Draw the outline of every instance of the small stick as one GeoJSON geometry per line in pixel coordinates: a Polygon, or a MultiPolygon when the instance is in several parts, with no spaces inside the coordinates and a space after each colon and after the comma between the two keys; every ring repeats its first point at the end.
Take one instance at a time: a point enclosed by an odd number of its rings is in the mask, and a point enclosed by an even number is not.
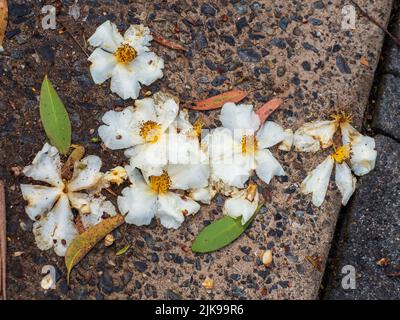
{"type": "Polygon", "coordinates": [[[83,47],[73,35],[65,26],[62,22],[59,22],[61,26],[65,29],[65,32],[69,34],[69,35],[72,39],[78,46],[81,50],[86,56],[88,59],[89,55],[83,47]]]}
{"type": "Polygon", "coordinates": [[[357,7],[357,8],[362,14],[364,16],[373,23],[377,26],[389,36],[394,42],[399,48],[400,46],[400,39],[396,37],[392,34],[379,22],[374,18],[369,15],[366,11],[361,8],[359,4],[354,1],[356,0],[350,0],[350,1],[353,5],[357,7]]]}
{"type": "Polygon", "coordinates": [[[0,300],[6,300],[6,212],[5,199],[4,184],[0,179],[0,300]]]}

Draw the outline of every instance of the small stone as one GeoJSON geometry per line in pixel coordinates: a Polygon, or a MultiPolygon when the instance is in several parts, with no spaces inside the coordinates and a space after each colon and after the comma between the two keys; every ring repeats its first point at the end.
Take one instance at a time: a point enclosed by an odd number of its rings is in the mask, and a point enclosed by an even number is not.
{"type": "Polygon", "coordinates": [[[286,68],[283,66],[281,66],[277,68],[277,75],[278,77],[282,77],[284,76],[286,72],[286,68]]]}
{"type": "Polygon", "coordinates": [[[313,3],[313,8],[316,9],[324,9],[325,7],[324,3],[322,3],[324,2],[320,0],[313,3]]]}
{"type": "Polygon", "coordinates": [[[289,21],[286,17],[282,17],[279,21],[278,25],[279,25],[280,28],[284,31],[286,31],[287,27],[288,27],[289,21]]]}
{"type": "Polygon", "coordinates": [[[303,63],[302,61],[302,66],[305,71],[309,71],[311,70],[311,66],[309,62],[308,61],[304,61],[303,63]]]}
{"type": "Polygon", "coordinates": [[[248,26],[247,18],[245,17],[241,17],[240,19],[236,21],[236,24],[237,34],[240,34],[244,27],[248,26]]]}
{"type": "Polygon", "coordinates": [[[271,250],[267,250],[263,253],[262,257],[262,261],[264,265],[264,266],[268,267],[272,264],[273,260],[272,250],[271,252],[271,250]]]}
{"type": "Polygon", "coordinates": [[[307,42],[305,42],[302,44],[303,48],[305,48],[307,50],[311,51],[315,53],[319,53],[319,50],[314,46],[307,42]]]}
{"type": "Polygon", "coordinates": [[[209,278],[208,276],[203,282],[202,285],[206,290],[212,290],[214,287],[214,280],[209,278]]]}
{"type": "Polygon", "coordinates": [[[25,4],[18,4],[10,3],[9,8],[8,7],[10,17],[23,17],[29,15],[31,12],[31,8],[29,5],[25,4]]]}
{"type": "Polygon", "coordinates": [[[238,48],[237,51],[238,54],[240,59],[245,62],[259,62],[261,59],[261,55],[253,49],[251,48],[238,48]]]}
{"type": "Polygon", "coordinates": [[[346,61],[341,55],[338,55],[336,58],[336,65],[341,73],[350,74],[351,74],[351,70],[346,61]]]}
{"type": "Polygon", "coordinates": [[[133,263],[135,267],[138,271],[143,273],[144,272],[147,270],[147,264],[145,262],[141,261],[134,261],[134,263],[133,263]]]}
{"type": "Polygon", "coordinates": [[[282,49],[286,48],[286,43],[284,39],[279,38],[276,38],[272,39],[270,43],[274,46],[280,49],[282,49]]]}
{"type": "Polygon", "coordinates": [[[212,6],[211,5],[206,3],[201,6],[201,13],[207,16],[215,16],[216,14],[216,9],[212,6]]]}
{"type": "Polygon", "coordinates": [[[208,47],[208,43],[207,39],[203,33],[198,33],[196,37],[195,44],[196,42],[196,48],[199,50],[201,50],[208,47]]]}
{"type": "Polygon", "coordinates": [[[107,247],[111,246],[114,243],[115,239],[114,237],[111,233],[107,235],[104,240],[104,245],[107,247]]]}
{"type": "Polygon", "coordinates": [[[45,60],[53,63],[55,60],[55,56],[54,51],[48,44],[42,46],[37,49],[39,55],[45,60]]]}
{"type": "Polygon", "coordinates": [[[107,294],[111,294],[113,291],[113,280],[111,276],[108,272],[104,272],[100,279],[99,286],[99,287],[103,292],[107,294]]]}
{"type": "Polygon", "coordinates": [[[310,17],[309,20],[310,23],[315,26],[319,26],[323,24],[321,20],[316,18],[310,17]]]}

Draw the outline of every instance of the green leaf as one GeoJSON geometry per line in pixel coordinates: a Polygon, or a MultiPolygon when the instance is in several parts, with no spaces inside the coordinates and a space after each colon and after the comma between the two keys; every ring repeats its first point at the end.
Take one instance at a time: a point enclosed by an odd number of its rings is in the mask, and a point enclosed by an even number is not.
{"type": "Polygon", "coordinates": [[[192,246],[192,251],[199,253],[206,253],[215,251],[224,247],[231,243],[235,240],[244,232],[254,219],[257,214],[264,204],[263,202],[255,211],[253,215],[245,225],[241,225],[241,218],[234,219],[228,216],[224,216],[224,217],[212,223],[204,228],[199,234],[196,238],[192,246]]]}
{"type": "Polygon", "coordinates": [[[130,249],[130,245],[129,244],[125,246],[116,252],[116,256],[119,256],[124,254],[130,249]]]}
{"type": "Polygon", "coordinates": [[[41,87],[40,100],[40,116],[43,126],[51,144],[57,148],[59,152],[65,155],[69,150],[71,142],[71,126],[68,114],[59,96],[46,75],[41,87]]]}

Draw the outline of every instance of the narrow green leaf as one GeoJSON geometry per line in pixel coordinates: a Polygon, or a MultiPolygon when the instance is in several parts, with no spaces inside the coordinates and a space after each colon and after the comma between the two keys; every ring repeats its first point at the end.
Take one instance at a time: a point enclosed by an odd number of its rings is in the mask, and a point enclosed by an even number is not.
{"type": "Polygon", "coordinates": [[[71,142],[71,126],[68,114],[59,96],[46,75],[41,87],[40,100],[40,116],[43,126],[51,144],[57,148],[59,152],[65,155],[69,150],[71,142]]]}
{"type": "Polygon", "coordinates": [[[116,256],[119,256],[124,254],[130,249],[130,245],[129,244],[125,246],[116,252],[116,256]]]}
{"type": "Polygon", "coordinates": [[[235,240],[244,232],[254,219],[257,214],[264,204],[263,202],[255,211],[253,215],[245,225],[241,225],[241,218],[234,219],[228,216],[224,216],[224,217],[212,223],[204,228],[199,234],[196,238],[192,246],[192,251],[199,253],[206,253],[210,252],[215,251],[224,247],[231,243],[235,240]]]}

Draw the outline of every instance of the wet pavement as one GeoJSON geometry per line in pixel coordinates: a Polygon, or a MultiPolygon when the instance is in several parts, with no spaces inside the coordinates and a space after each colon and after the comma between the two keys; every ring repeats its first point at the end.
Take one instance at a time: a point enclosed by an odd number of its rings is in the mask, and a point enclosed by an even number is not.
{"type": "MultiPolygon", "coordinates": [[[[268,186],[254,178],[268,199],[267,205],[243,236],[229,247],[212,254],[194,254],[189,250],[193,239],[206,224],[222,215],[223,196],[219,196],[210,207],[204,206],[197,215],[186,220],[182,227],[176,231],[163,229],[156,221],[145,227],[123,226],[115,232],[116,242],[110,248],[100,243],[73,271],[70,287],[66,286],[64,262],[51,251],[43,252],[36,248],[31,230],[32,224],[25,214],[19,184],[27,181],[17,170],[29,163],[46,139],[39,119],[38,98],[43,75],[48,74],[68,109],[73,127],[73,142],[84,144],[89,153],[101,156],[105,170],[125,162],[122,152],[114,152],[102,148],[93,138],[105,111],[130,105],[133,101],[123,101],[109,91],[109,82],[99,86],[93,84],[84,51],[91,52],[85,41],[104,20],[112,20],[122,30],[135,23],[143,23],[156,33],[187,46],[187,53],[177,52],[154,43],[152,49],[165,60],[164,78],[141,92],[164,90],[178,95],[183,106],[234,87],[252,91],[244,101],[258,107],[276,95],[286,101],[270,118],[285,127],[297,128],[306,121],[329,118],[336,110],[353,113],[354,125],[360,129],[383,39],[383,32],[365,18],[358,16],[354,30],[341,30],[345,1],[214,1],[97,1],[79,1],[80,17],[76,20],[67,14],[74,1],[58,1],[57,30],[43,30],[41,26],[41,5],[34,1],[10,1],[10,20],[4,45],[6,54],[0,56],[0,110],[3,115],[0,119],[0,177],[6,181],[8,256],[8,297],[12,299],[238,299],[312,299],[317,297],[340,206],[340,193],[331,181],[326,201],[320,208],[313,207],[310,197],[300,194],[299,185],[309,171],[326,157],[327,151],[315,155],[281,151],[276,148],[271,150],[286,170],[287,177],[275,178],[268,186]],[[41,268],[45,265],[57,266],[58,278],[57,289],[46,291],[40,288],[41,268]],[[273,251],[274,263],[266,269],[257,255],[267,248],[273,251]],[[200,285],[207,276],[215,280],[215,289],[207,291],[200,285]],[[122,256],[116,257],[115,252],[129,243],[133,247],[122,256]]],[[[375,0],[361,5],[385,25],[389,18],[392,0],[375,0]]],[[[218,125],[218,110],[205,113],[210,128],[218,125]]]]}

